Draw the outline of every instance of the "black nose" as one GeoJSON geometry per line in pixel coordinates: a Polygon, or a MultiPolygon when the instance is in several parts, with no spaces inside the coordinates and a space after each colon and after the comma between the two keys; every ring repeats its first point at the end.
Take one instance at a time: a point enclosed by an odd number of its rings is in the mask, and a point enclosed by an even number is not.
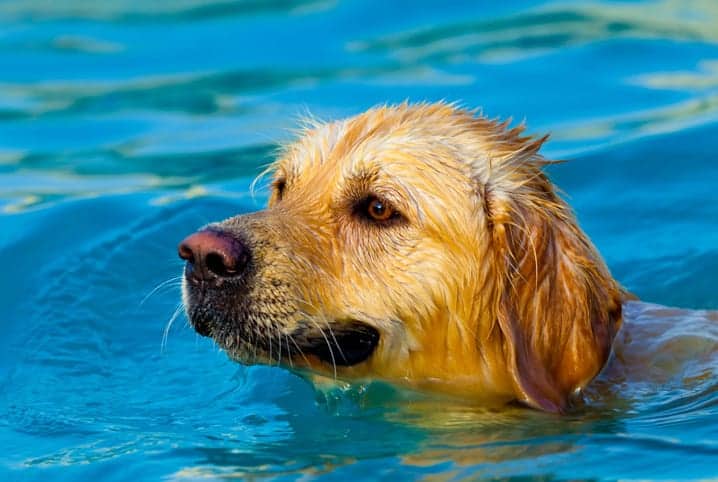
{"type": "Polygon", "coordinates": [[[216,230],[203,230],[189,236],[180,243],[178,249],[179,257],[187,261],[186,270],[186,276],[202,281],[217,281],[241,276],[246,270],[249,260],[249,251],[246,245],[228,233],[216,230]]]}

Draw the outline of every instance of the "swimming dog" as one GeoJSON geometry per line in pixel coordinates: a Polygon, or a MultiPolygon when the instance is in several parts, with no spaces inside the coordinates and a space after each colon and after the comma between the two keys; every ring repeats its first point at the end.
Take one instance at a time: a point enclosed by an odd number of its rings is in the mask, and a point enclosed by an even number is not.
{"type": "Polygon", "coordinates": [[[346,120],[307,125],[299,139],[287,147],[271,167],[271,194],[267,209],[208,225],[179,244],[179,254],[186,261],[182,298],[190,322],[199,334],[212,337],[231,357],[243,363],[277,363],[294,369],[346,380],[379,379],[414,389],[435,391],[489,405],[517,401],[546,411],[565,412],[572,400],[605,366],[622,323],[622,302],[628,298],[542,169],[549,161],[538,152],[545,139],[526,136],[524,130],[445,103],[404,105],[378,107],[346,120]]]}

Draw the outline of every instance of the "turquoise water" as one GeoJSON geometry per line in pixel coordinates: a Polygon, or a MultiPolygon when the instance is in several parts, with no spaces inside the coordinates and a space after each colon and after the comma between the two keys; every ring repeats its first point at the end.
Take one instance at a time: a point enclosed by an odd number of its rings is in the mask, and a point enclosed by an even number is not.
{"type": "MultiPolygon", "coordinates": [[[[625,2],[468,2],[270,1],[82,1],[6,0],[0,3],[0,273],[0,480],[192,480],[208,478],[366,480],[450,480],[521,477],[545,479],[693,479],[718,477],[718,397],[714,358],[702,364],[694,377],[653,385],[620,386],[610,399],[595,398],[575,413],[562,418],[516,407],[497,413],[401,393],[382,385],[321,394],[285,369],[237,366],[178,316],[180,260],[175,255],[178,241],[204,223],[262,207],[266,193],[248,194],[251,181],[306,111],[327,119],[355,114],[377,103],[448,99],[483,108],[486,115],[526,119],[530,132],[553,134],[544,154],[569,161],[550,170],[619,281],[646,301],[685,308],[718,309],[718,4],[710,0],[625,2]]],[[[670,319],[692,331],[689,314],[670,319]]]]}

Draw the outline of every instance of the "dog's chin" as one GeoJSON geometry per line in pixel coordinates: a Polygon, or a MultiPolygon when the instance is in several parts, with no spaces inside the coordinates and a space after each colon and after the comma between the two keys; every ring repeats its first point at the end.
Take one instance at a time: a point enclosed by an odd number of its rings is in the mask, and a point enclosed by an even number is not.
{"type": "Polygon", "coordinates": [[[191,304],[185,303],[185,312],[189,322],[193,329],[200,335],[204,337],[216,338],[216,327],[222,324],[222,323],[210,308],[204,307],[200,304],[193,303],[191,304]]]}

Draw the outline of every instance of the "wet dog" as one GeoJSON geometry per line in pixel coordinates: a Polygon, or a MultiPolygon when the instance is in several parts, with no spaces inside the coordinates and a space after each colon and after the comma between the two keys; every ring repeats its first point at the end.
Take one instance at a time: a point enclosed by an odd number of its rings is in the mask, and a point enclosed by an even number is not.
{"type": "Polygon", "coordinates": [[[268,209],[206,226],[180,243],[179,254],[186,262],[182,297],[190,322],[200,334],[212,337],[231,357],[243,363],[277,363],[299,370],[346,380],[379,379],[415,389],[436,391],[490,405],[516,401],[548,411],[565,412],[573,397],[603,369],[622,323],[622,303],[626,296],[541,168],[549,162],[538,153],[545,138],[524,137],[521,127],[512,127],[443,103],[379,107],[347,120],[307,126],[300,139],[288,146],[271,169],[272,191],[268,209]]]}

